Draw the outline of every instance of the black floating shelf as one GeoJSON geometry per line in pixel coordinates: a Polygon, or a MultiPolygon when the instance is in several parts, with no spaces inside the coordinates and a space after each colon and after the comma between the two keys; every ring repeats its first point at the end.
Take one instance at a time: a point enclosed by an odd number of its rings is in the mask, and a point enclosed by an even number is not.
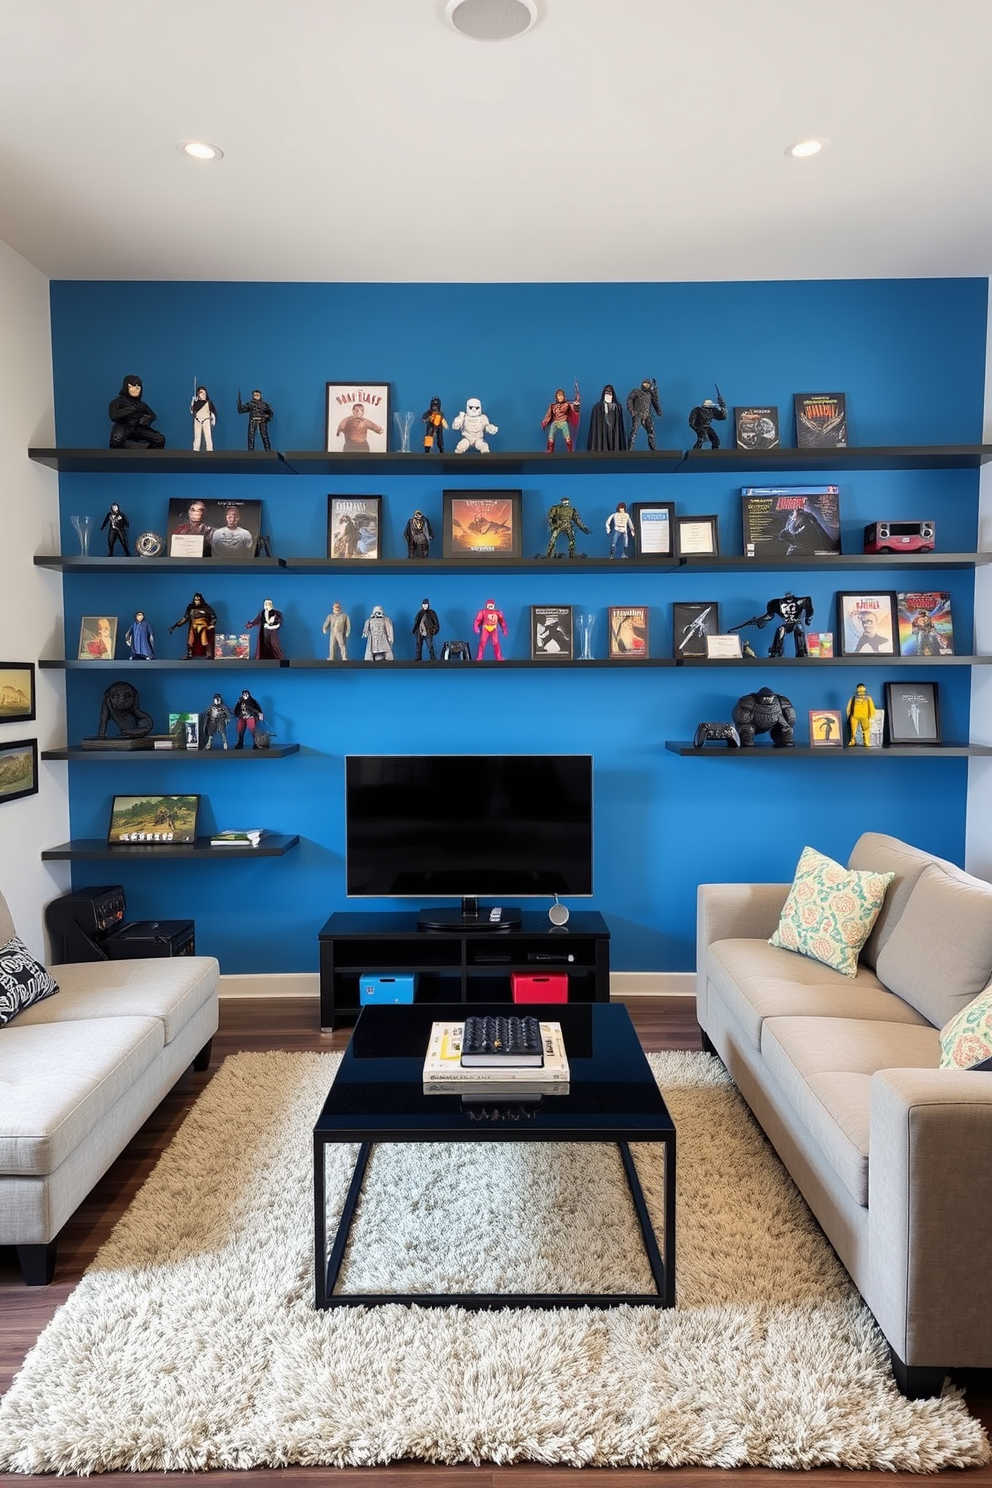
{"type": "Polygon", "coordinates": [[[521,659],[505,658],[499,662],[487,658],[481,661],[463,662],[459,661],[435,662],[406,659],[378,662],[357,659],[344,662],[318,659],[294,659],[289,662],[290,669],[320,669],[342,671],[386,672],[407,669],[446,673],[492,672],[526,668],[547,671],[556,670],[577,670],[610,667],[631,670],[640,670],[644,668],[673,668],[676,664],[672,658],[643,658],[626,660],[609,658],[582,660],[521,659]]]}
{"type": "Polygon", "coordinates": [[[182,749],[104,749],[76,746],[42,751],[41,758],[45,760],[57,760],[115,762],[139,760],[161,762],[165,760],[201,761],[237,761],[279,759],[298,753],[300,749],[298,742],[279,746],[273,745],[266,749],[242,748],[192,750],[182,749]]]}
{"type": "Polygon", "coordinates": [[[264,835],[257,847],[224,846],[212,848],[209,837],[197,838],[193,844],[129,844],[110,846],[102,839],[77,839],[41,852],[42,861],[85,860],[112,860],[121,863],[137,860],[192,859],[203,859],[219,860],[237,858],[281,857],[297,845],[300,839],[298,835],[287,836],[273,833],[264,835]]]}
{"type": "Polygon", "coordinates": [[[283,458],[298,475],[345,475],[349,472],[380,475],[423,474],[463,475],[474,481],[481,475],[608,474],[643,472],[653,474],[673,473],[683,464],[684,452],[680,450],[642,450],[556,454],[545,451],[492,452],[484,455],[471,451],[462,454],[427,455],[423,453],[345,454],[314,451],[288,451],[283,458]]]}
{"type": "Polygon", "coordinates": [[[716,557],[686,557],[679,560],[679,567],[686,571],[705,572],[750,570],[755,572],[782,573],[811,570],[874,568],[911,569],[919,568],[970,569],[992,563],[992,551],[974,553],[881,554],[877,555],[853,554],[798,556],[788,559],[749,558],[742,556],[716,557]]]}
{"type": "Polygon", "coordinates": [[[78,449],[33,448],[28,451],[30,459],[62,473],[114,474],[189,474],[205,477],[213,475],[290,475],[294,473],[278,451],[216,450],[210,454],[176,449],[153,450],[139,449],[78,449]]]}
{"type": "Polygon", "coordinates": [[[784,448],[755,452],[732,449],[688,451],[679,472],[688,474],[722,471],[745,474],[749,471],[861,470],[940,469],[974,469],[992,460],[992,445],[950,445],[946,446],[867,446],[838,449],[826,448],[784,448]]]}
{"type": "Polygon", "coordinates": [[[666,741],[665,749],[682,757],[704,757],[708,759],[732,758],[737,760],[761,758],[833,758],[851,760],[864,759],[973,757],[992,755],[992,746],[959,744],[933,745],[889,745],[879,748],[841,746],[825,747],[796,746],[789,748],[777,748],[768,744],[758,744],[747,748],[729,747],[722,744],[697,747],[688,742],[666,741]]]}
{"type": "Polygon", "coordinates": [[[680,658],[678,665],[684,667],[741,667],[753,669],[761,667],[777,668],[794,666],[812,668],[843,666],[857,668],[930,667],[992,665],[992,656],[952,655],[938,657],[890,656],[862,653],[858,655],[826,657],[797,657],[788,655],[776,658],[766,656],[719,659],[697,658],[680,658]]]}
{"type": "Polygon", "coordinates": [[[199,573],[205,572],[256,576],[261,572],[285,572],[285,561],[277,558],[260,558],[241,562],[212,560],[208,558],[132,557],[36,555],[33,561],[35,566],[64,572],[81,573],[120,573],[138,569],[142,572],[199,573]]]}
{"type": "Polygon", "coordinates": [[[288,660],[220,658],[215,659],[199,658],[185,659],[181,658],[148,660],[139,662],[124,658],[119,660],[40,659],[38,665],[41,669],[64,670],[84,670],[103,671],[124,669],[137,680],[144,672],[152,669],[217,670],[236,670],[277,669],[290,666],[288,660]]]}

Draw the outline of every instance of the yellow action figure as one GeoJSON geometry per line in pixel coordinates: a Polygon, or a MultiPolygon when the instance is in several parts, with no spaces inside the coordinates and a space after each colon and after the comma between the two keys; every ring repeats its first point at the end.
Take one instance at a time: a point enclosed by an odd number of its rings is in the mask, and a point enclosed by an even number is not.
{"type": "Polygon", "coordinates": [[[860,743],[867,748],[870,741],[871,722],[876,710],[873,699],[868,694],[864,683],[858,683],[854,694],[848,702],[847,712],[850,728],[849,746],[859,744],[858,734],[860,730],[860,743]]]}

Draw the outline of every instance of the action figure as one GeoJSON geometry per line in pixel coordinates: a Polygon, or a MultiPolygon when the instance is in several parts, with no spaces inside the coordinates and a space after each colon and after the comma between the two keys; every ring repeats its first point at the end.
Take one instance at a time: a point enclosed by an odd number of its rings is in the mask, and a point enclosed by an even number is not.
{"type": "Polygon", "coordinates": [[[867,692],[865,684],[857,683],[854,695],[849,700],[846,711],[849,723],[850,735],[848,742],[848,747],[860,744],[866,747],[870,744],[871,725],[876,709],[873,699],[867,692]]]}
{"type": "Polygon", "coordinates": [[[606,530],[610,537],[610,559],[626,559],[629,555],[628,549],[632,548],[635,532],[634,521],[628,512],[624,501],[619,501],[614,512],[609,515],[606,521],[606,530]]]}
{"type": "Polygon", "coordinates": [[[732,718],[738,729],[742,747],[753,747],[756,734],[769,733],[775,748],[793,747],[796,712],[789,699],[784,695],[775,693],[766,686],[753,693],[741,697],[732,710],[732,718]]]}
{"type": "Polygon", "coordinates": [[[187,628],[186,659],[202,658],[213,659],[217,616],[215,611],[204,599],[201,593],[196,592],[180,619],[168,628],[170,634],[185,623],[187,628]]]}
{"type": "Polygon", "coordinates": [[[369,431],[379,435],[384,433],[382,426],[376,424],[367,419],[365,405],[358,400],[352,407],[351,412],[344,417],[339,424],[336,431],[336,435],[343,438],[342,452],[371,453],[371,448],[368,442],[369,431]]]}
{"type": "MultiPolygon", "coordinates": [[[[792,591],[787,591],[784,596],[771,599],[766,603],[766,612],[730,628],[731,633],[754,624],[761,630],[773,619],[780,620],[769,653],[769,657],[781,657],[784,652],[784,642],[786,635],[793,635],[795,656],[808,657],[805,626],[811,621],[814,611],[810,595],[797,597],[792,591]]],[[[745,655],[755,655],[745,642],[745,655]]]]}
{"type": "Polygon", "coordinates": [[[656,450],[655,434],[652,410],[660,417],[662,412],[658,394],[656,378],[646,379],[628,394],[626,406],[631,418],[628,448],[633,451],[639,429],[643,424],[647,437],[648,448],[652,451],[656,450]]]}
{"type": "Polygon", "coordinates": [[[572,429],[578,429],[581,411],[579,386],[576,380],[574,398],[570,401],[566,399],[564,389],[556,389],[554,401],[550,404],[542,421],[542,428],[547,430],[547,452],[553,452],[557,435],[561,433],[568,453],[573,450],[572,429]]]}
{"type": "Polygon", "coordinates": [[[109,442],[109,448],[142,447],[160,449],[165,447],[165,437],[151,426],[157,414],[142,400],[143,381],[136,375],[126,375],[123,381],[120,392],[109,404],[108,412],[112,425],[109,442]]]}
{"type": "Polygon", "coordinates": [[[154,636],[150,625],[146,619],[143,611],[139,610],[135,612],[134,620],[126,632],[125,641],[129,648],[131,660],[154,660],[155,656],[154,643],[154,636]]]}
{"type": "Polygon", "coordinates": [[[626,438],[623,406],[618,400],[613,385],[607,384],[603,389],[600,398],[591,410],[587,438],[587,451],[617,451],[626,449],[626,438]]]}
{"type": "Polygon", "coordinates": [[[122,738],[143,738],[153,730],[153,717],[140,708],[138,691],[130,682],[121,680],[111,683],[103,694],[97,738],[106,739],[108,723],[114,722],[122,738]]]}
{"type": "Polygon", "coordinates": [[[493,654],[495,661],[503,661],[499,635],[500,629],[505,637],[507,633],[507,626],[503,612],[496,607],[494,599],[488,599],[483,608],[478,611],[474,624],[474,630],[480,636],[475,660],[482,660],[488,640],[492,643],[493,654]]]}
{"type": "Polygon", "coordinates": [[[430,545],[435,535],[429,519],[418,509],[413,514],[404,527],[403,535],[407,545],[408,557],[412,559],[416,558],[425,559],[429,557],[430,545]]]}
{"type": "Polygon", "coordinates": [[[572,506],[568,497],[564,496],[548,510],[548,518],[550,537],[546,557],[558,556],[555,551],[559,535],[566,535],[568,542],[568,558],[575,558],[575,545],[574,527],[588,535],[591,531],[582,521],[578,513],[572,506]]]}
{"type": "Polygon", "coordinates": [[[239,750],[244,747],[244,737],[246,728],[251,736],[253,748],[261,747],[256,736],[256,724],[264,718],[261,707],[248,690],[243,689],[233,711],[236,722],[237,736],[234,749],[239,750]]]}
{"type": "Polygon", "coordinates": [[[193,451],[196,452],[203,448],[210,453],[213,449],[213,429],[216,423],[216,407],[210,399],[206,387],[196,387],[190,406],[190,412],[193,418],[193,451]]]}
{"type": "Polygon", "coordinates": [[[223,749],[228,750],[227,727],[233,716],[219,693],[215,693],[209,707],[200,715],[199,726],[199,750],[206,750],[212,748],[212,742],[216,734],[220,736],[223,749]]]}
{"type": "Polygon", "coordinates": [[[270,451],[271,447],[268,432],[268,423],[275,416],[270,405],[262,397],[260,390],[254,389],[248,403],[243,402],[239,388],[237,403],[238,414],[248,414],[247,439],[247,450],[254,451],[256,434],[260,437],[264,451],[270,451]]]}
{"type": "Polygon", "coordinates": [[[725,420],[727,416],[726,404],[718,385],[715,385],[718,401],[715,405],[712,399],[705,399],[702,404],[691,409],[688,418],[689,426],[696,436],[696,441],[692,448],[697,450],[702,448],[704,439],[708,439],[711,449],[720,448],[720,440],[712,425],[714,420],[725,420]]]}
{"type": "Polygon", "coordinates": [[[282,612],[274,608],[271,598],[266,598],[263,602],[263,607],[254,618],[245,623],[249,629],[258,627],[259,633],[256,639],[255,659],[283,660],[284,656],[279,635],[282,621],[282,612]]]}
{"type": "Polygon", "coordinates": [[[436,612],[430,607],[429,600],[425,598],[417,615],[411,630],[416,639],[416,649],[415,660],[422,660],[423,644],[427,643],[430,660],[435,662],[436,658],[434,639],[440,628],[436,612]]]}
{"type": "Polygon", "coordinates": [[[441,399],[437,396],[433,396],[430,401],[429,409],[422,415],[421,421],[425,424],[424,445],[424,452],[429,454],[435,443],[439,453],[444,454],[444,441],[443,432],[448,426],[441,407],[441,399]]]}
{"type": "Polygon", "coordinates": [[[334,601],[322,627],[322,631],[329,634],[328,660],[333,660],[336,647],[341,661],[347,661],[347,640],[350,635],[351,625],[350,617],[343,610],[339,601],[334,601]]]}
{"type": "Polygon", "coordinates": [[[101,524],[101,530],[108,528],[108,556],[113,556],[115,546],[119,541],[125,556],[131,557],[127,539],[129,524],[128,519],[117,503],[112,503],[101,524]]]}
{"type": "Polygon", "coordinates": [[[365,661],[376,661],[393,660],[392,644],[394,635],[392,621],[384,612],[380,606],[376,605],[364,624],[362,634],[366,641],[365,661]]]}
{"type": "Polygon", "coordinates": [[[483,436],[487,434],[493,435],[498,432],[498,426],[490,422],[487,415],[483,412],[481,401],[477,398],[469,398],[464,411],[460,411],[452,422],[452,428],[463,435],[455,447],[455,453],[462,453],[471,447],[476,449],[481,453],[489,453],[489,446],[483,436]]]}

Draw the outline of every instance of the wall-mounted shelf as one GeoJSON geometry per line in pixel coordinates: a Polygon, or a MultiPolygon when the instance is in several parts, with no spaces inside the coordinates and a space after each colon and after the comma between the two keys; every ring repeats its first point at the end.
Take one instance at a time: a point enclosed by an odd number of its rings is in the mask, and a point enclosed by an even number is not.
{"type": "MultiPolygon", "coordinates": [[[[688,557],[680,559],[675,567],[676,571],[708,572],[749,570],[755,572],[778,574],[801,571],[869,568],[907,570],[922,568],[955,569],[972,569],[992,563],[992,551],[972,553],[938,553],[867,555],[863,553],[815,556],[797,556],[791,559],[770,560],[738,556],[716,557],[688,557]]],[[[641,566],[640,560],[631,560],[631,566],[641,566]]]]}
{"type": "Polygon", "coordinates": [[[219,450],[206,454],[184,449],[149,450],[145,449],[77,449],[30,448],[29,459],[62,473],[73,474],[192,474],[200,476],[217,475],[290,475],[294,473],[278,451],[219,450]]]}
{"type": "Polygon", "coordinates": [[[33,561],[35,566],[58,571],[89,574],[102,573],[120,573],[140,569],[142,574],[151,573],[232,573],[257,575],[264,572],[277,573],[285,571],[285,561],[277,558],[258,558],[241,562],[214,560],[209,558],[131,557],[36,555],[33,561]]]}
{"type": "Polygon", "coordinates": [[[858,655],[826,657],[797,657],[788,655],[777,658],[766,656],[721,659],[697,658],[680,659],[677,664],[681,667],[711,668],[716,667],[743,667],[753,669],[766,666],[774,668],[795,666],[809,668],[844,666],[858,668],[920,667],[971,666],[992,664],[992,656],[954,655],[935,657],[907,656],[891,656],[862,653],[858,655]]]}
{"type": "Polygon", "coordinates": [[[649,668],[672,668],[677,664],[672,657],[627,659],[619,658],[607,658],[584,660],[521,659],[507,658],[495,662],[488,654],[484,660],[469,662],[453,661],[449,662],[407,659],[373,662],[359,658],[345,662],[316,659],[293,659],[288,664],[291,669],[321,669],[343,671],[354,670],[385,673],[404,669],[440,672],[501,671],[527,668],[539,670],[577,670],[609,667],[630,670],[649,668]]]}
{"type": "Polygon", "coordinates": [[[38,663],[39,668],[55,670],[86,670],[101,671],[127,669],[136,679],[145,672],[155,669],[210,670],[236,670],[279,669],[289,666],[289,660],[221,658],[214,659],[195,657],[189,658],[160,659],[141,661],[132,661],[128,658],[110,660],[41,659],[38,663]]]}
{"type": "Polygon", "coordinates": [[[160,861],[165,859],[206,860],[217,861],[238,858],[282,857],[299,843],[299,835],[287,836],[273,833],[264,835],[257,847],[222,846],[212,848],[209,837],[197,838],[193,844],[131,844],[110,846],[102,839],[77,839],[42,852],[41,857],[43,861],[86,860],[113,861],[122,864],[139,860],[160,861]]]}
{"type": "Polygon", "coordinates": [[[247,747],[237,751],[233,747],[216,749],[106,749],[72,746],[41,751],[42,760],[63,761],[112,762],[162,760],[205,761],[237,761],[279,759],[298,753],[300,749],[298,742],[279,746],[273,745],[265,749],[247,747]]]}
{"type": "Polygon", "coordinates": [[[712,759],[797,758],[829,758],[850,760],[865,759],[974,757],[992,755],[992,746],[969,744],[950,744],[935,746],[913,745],[888,745],[878,748],[868,748],[860,746],[824,747],[796,746],[780,749],[768,744],[759,744],[746,748],[710,745],[696,748],[691,742],[666,741],[665,750],[681,756],[712,759]]]}
{"type": "Polygon", "coordinates": [[[781,448],[776,450],[751,452],[732,449],[688,451],[679,473],[696,473],[764,471],[846,470],[975,469],[992,460],[992,445],[951,445],[947,446],[866,446],[841,449],[821,448],[781,448]]]}

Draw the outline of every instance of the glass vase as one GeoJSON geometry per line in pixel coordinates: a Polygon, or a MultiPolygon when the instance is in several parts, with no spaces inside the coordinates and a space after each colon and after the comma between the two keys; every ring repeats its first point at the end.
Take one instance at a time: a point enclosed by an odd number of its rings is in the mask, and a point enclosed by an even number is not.
{"type": "Polygon", "coordinates": [[[413,411],[396,411],[393,415],[396,426],[399,443],[399,452],[410,453],[410,434],[414,416],[413,411]]]}
{"type": "Polygon", "coordinates": [[[80,547],[80,556],[89,557],[89,546],[92,529],[92,518],[87,515],[71,515],[71,521],[77,535],[80,547]]]}
{"type": "Polygon", "coordinates": [[[576,617],[576,628],[579,646],[578,655],[579,660],[594,660],[594,641],[598,616],[594,613],[579,613],[576,617]]]}

